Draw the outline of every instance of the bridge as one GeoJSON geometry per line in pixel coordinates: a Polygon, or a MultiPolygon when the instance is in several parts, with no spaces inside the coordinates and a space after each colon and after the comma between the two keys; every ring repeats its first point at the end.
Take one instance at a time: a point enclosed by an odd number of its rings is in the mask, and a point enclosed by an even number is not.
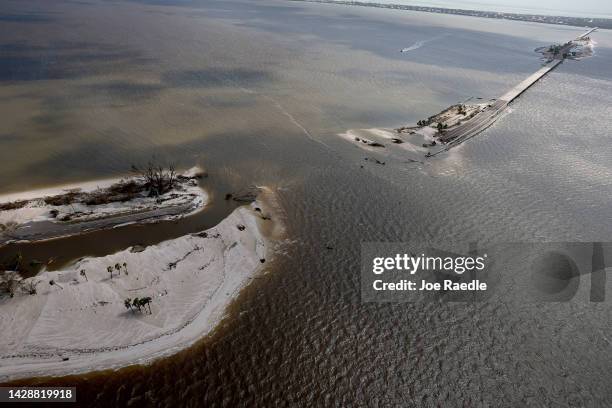
{"type": "Polygon", "coordinates": [[[569,51],[576,45],[575,42],[582,40],[597,29],[597,27],[591,29],[563,45],[556,54],[561,57],[552,59],[534,73],[485,108],[472,118],[445,132],[439,137],[440,141],[444,143],[443,147],[439,150],[433,153],[428,153],[426,157],[431,157],[441,153],[477,135],[492,125],[499,117],[509,104],[543,77],[562,63],[569,51]]]}

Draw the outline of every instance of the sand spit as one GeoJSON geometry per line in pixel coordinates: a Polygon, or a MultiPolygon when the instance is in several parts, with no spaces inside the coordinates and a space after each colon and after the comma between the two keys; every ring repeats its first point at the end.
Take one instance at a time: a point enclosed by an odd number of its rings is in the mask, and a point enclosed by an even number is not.
{"type": "Polygon", "coordinates": [[[367,152],[376,153],[385,157],[393,157],[400,161],[415,162],[422,163],[431,153],[436,151],[449,142],[445,137],[449,131],[472,119],[490,105],[493,101],[485,103],[474,103],[470,104],[464,103],[453,105],[438,113],[420,121],[416,124],[393,129],[378,128],[368,129],[353,129],[339,135],[367,152]]]}
{"type": "Polygon", "coordinates": [[[205,173],[202,169],[195,167],[177,176],[172,189],[158,196],[150,196],[143,180],[137,177],[109,179],[31,191],[0,196],[0,245],[15,241],[33,241],[77,234],[84,231],[109,228],[123,224],[137,222],[142,223],[182,217],[203,208],[207,200],[207,194],[199,187],[197,179],[205,173]]]}
{"type": "Polygon", "coordinates": [[[23,280],[12,298],[5,294],[0,300],[0,381],[42,375],[65,375],[145,363],[159,357],[169,355],[187,347],[211,331],[224,315],[226,308],[244,286],[248,284],[272,256],[272,244],[283,235],[282,222],[278,219],[273,192],[263,188],[258,200],[233,212],[217,226],[204,232],[185,236],[145,248],[132,248],[104,257],[83,259],[59,271],[46,271],[34,277],[23,280]],[[124,305],[124,300],[151,297],[150,310],[146,307],[139,311],[134,307],[130,309],[124,305]],[[26,290],[36,281],[36,294],[30,295],[26,290]]]}

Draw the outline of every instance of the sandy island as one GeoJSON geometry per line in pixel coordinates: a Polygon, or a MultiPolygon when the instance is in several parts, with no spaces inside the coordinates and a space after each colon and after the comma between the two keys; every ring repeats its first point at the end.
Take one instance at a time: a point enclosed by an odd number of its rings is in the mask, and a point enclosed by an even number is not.
{"type": "MultiPolygon", "coordinates": [[[[368,129],[353,129],[339,135],[339,136],[353,143],[365,151],[390,154],[389,147],[394,145],[394,149],[401,153],[401,157],[412,162],[423,162],[423,159],[451,141],[446,139],[448,132],[473,118],[491,105],[493,101],[478,103],[464,103],[452,105],[439,113],[419,121],[415,124],[393,129],[378,128],[368,129]]],[[[365,158],[376,164],[384,164],[384,162],[373,158],[365,158]]]]}
{"type": "Polygon", "coordinates": [[[0,298],[0,376],[1,381],[41,375],[64,375],[145,363],[162,356],[167,356],[187,347],[211,331],[224,315],[226,308],[239,292],[262,268],[272,255],[272,243],[281,237],[283,231],[272,191],[261,187],[258,199],[249,206],[239,207],[218,225],[206,231],[170,240],[145,248],[130,248],[105,257],[85,258],[59,271],[45,271],[31,278],[21,280],[14,274],[18,288],[12,298],[6,294],[0,298]],[[140,310],[125,305],[125,299],[148,298],[152,301],[140,310]],[[27,293],[34,284],[36,294],[27,293]]]}
{"type": "Polygon", "coordinates": [[[161,194],[151,194],[150,187],[143,178],[137,176],[102,180],[18,193],[8,194],[0,196],[0,245],[17,241],[34,241],[78,234],[85,231],[105,229],[136,222],[140,223],[179,218],[193,213],[203,208],[207,200],[207,194],[198,184],[197,180],[206,174],[201,168],[195,167],[185,172],[176,175],[171,188],[161,194]]]}
{"type": "MultiPolygon", "coordinates": [[[[349,130],[339,136],[354,143],[365,151],[384,153],[388,157],[393,156],[394,151],[404,154],[399,158],[411,162],[423,163],[422,157],[429,158],[445,152],[485,130],[497,120],[511,102],[566,59],[579,60],[593,55],[594,41],[588,36],[598,28],[592,28],[578,37],[563,44],[554,44],[550,46],[538,48],[534,50],[542,55],[543,66],[499,98],[483,102],[481,97],[479,103],[467,103],[475,98],[470,98],[462,103],[452,105],[441,112],[419,121],[415,124],[394,129],[367,129],[349,130]]],[[[378,165],[385,165],[385,162],[375,158],[366,157],[365,160],[378,165]]],[[[401,51],[412,50],[408,48],[401,51]]]]}

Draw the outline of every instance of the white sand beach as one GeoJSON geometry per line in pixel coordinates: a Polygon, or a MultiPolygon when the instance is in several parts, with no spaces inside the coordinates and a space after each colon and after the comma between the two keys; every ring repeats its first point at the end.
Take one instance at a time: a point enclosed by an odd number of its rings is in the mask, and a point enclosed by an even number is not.
{"type": "Polygon", "coordinates": [[[6,295],[0,299],[0,381],[39,375],[61,375],[108,369],[149,362],[154,359],[172,354],[191,345],[211,331],[224,315],[226,308],[245,285],[266,266],[272,256],[274,242],[283,235],[283,224],[276,213],[273,192],[262,187],[258,200],[235,210],[217,226],[206,231],[163,242],[140,251],[131,248],[103,257],[82,259],[59,271],[46,271],[23,281],[20,287],[24,287],[30,282],[37,282],[35,295],[21,289],[12,298],[6,295]],[[126,298],[151,297],[150,312],[127,309],[124,303],[126,298]],[[107,269],[110,265],[113,271],[112,278],[107,269]]]}

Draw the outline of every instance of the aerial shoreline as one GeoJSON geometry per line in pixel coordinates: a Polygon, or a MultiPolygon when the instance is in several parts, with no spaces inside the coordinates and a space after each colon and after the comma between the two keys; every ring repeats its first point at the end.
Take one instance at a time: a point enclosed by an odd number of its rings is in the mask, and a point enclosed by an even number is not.
{"type": "MultiPolygon", "coordinates": [[[[399,147],[406,153],[413,154],[424,154],[424,158],[431,158],[445,152],[476,136],[494,124],[501,116],[512,102],[567,59],[579,59],[592,56],[592,43],[589,35],[599,28],[595,27],[590,29],[576,38],[561,45],[553,45],[536,49],[545,60],[544,64],[537,70],[498,98],[491,99],[487,102],[473,103],[468,104],[469,98],[462,103],[452,105],[438,113],[421,120],[414,124],[392,129],[364,129],[361,134],[352,129],[338,136],[356,142],[361,148],[372,151],[381,148],[385,149],[387,141],[399,147]],[[363,135],[364,130],[368,135],[363,135]]],[[[422,162],[416,156],[408,160],[414,162],[422,162]]],[[[382,161],[374,159],[375,163],[385,165],[382,161]]]]}
{"type": "Polygon", "coordinates": [[[185,217],[202,209],[207,203],[209,194],[199,186],[198,179],[205,175],[204,169],[194,167],[184,172],[176,175],[171,187],[161,194],[151,195],[145,182],[141,177],[131,176],[68,184],[0,195],[0,246],[15,242],[35,242],[77,235],[87,232],[112,228],[135,223],[141,224],[185,217]]]}
{"type": "Polygon", "coordinates": [[[508,12],[484,11],[469,9],[456,9],[437,7],[405,5],[399,4],[373,3],[357,1],[333,0],[290,0],[288,1],[333,4],[389,9],[413,11],[432,13],[457,15],[475,17],[510,20],[559,25],[580,27],[589,26],[597,26],[603,29],[612,29],[612,19],[604,18],[576,17],[566,16],[553,16],[538,14],[528,14],[508,12]]]}
{"type": "Polygon", "coordinates": [[[102,257],[84,258],[57,271],[44,271],[36,276],[20,281],[24,287],[36,282],[36,294],[21,293],[1,298],[0,303],[6,313],[0,319],[0,380],[5,381],[42,375],[56,376],[119,368],[130,365],[147,363],[160,357],[170,355],[188,347],[212,331],[225,315],[227,307],[273,256],[273,243],[283,235],[284,227],[280,221],[274,193],[263,186],[256,201],[236,209],[218,225],[205,231],[170,240],[145,248],[130,248],[102,257]],[[150,312],[126,308],[124,300],[128,298],[150,298],[150,312]],[[107,271],[106,265],[115,265],[114,276],[107,271]]]}

